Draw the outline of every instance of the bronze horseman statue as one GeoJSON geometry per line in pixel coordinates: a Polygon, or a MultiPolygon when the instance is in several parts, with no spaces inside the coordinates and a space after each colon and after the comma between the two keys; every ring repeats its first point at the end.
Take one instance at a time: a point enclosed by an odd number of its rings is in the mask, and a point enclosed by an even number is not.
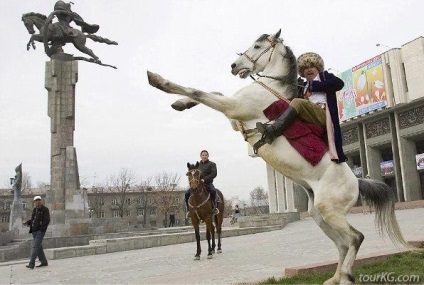
{"type": "Polygon", "coordinates": [[[81,16],[71,10],[71,3],[67,3],[63,1],[57,1],[54,6],[54,11],[47,17],[41,14],[32,12],[24,14],[22,17],[24,24],[31,36],[27,46],[28,51],[32,46],[35,50],[35,41],[43,42],[45,51],[48,56],[54,59],[69,60],[83,60],[106,66],[115,67],[102,63],[97,55],[90,49],[86,45],[86,39],[89,38],[94,41],[111,45],[116,45],[119,43],[93,34],[99,30],[99,25],[93,24],[89,24],[83,20],[81,16]],[[77,49],[91,58],[77,57],[64,53],[63,48],[67,43],[72,43],[77,49]],[[80,30],[76,29],[71,26],[72,21],[82,29],[80,30]],[[36,34],[34,26],[38,29],[39,34],[36,34]],[[54,16],[57,18],[57,22],[53,23],[54,16]]]}

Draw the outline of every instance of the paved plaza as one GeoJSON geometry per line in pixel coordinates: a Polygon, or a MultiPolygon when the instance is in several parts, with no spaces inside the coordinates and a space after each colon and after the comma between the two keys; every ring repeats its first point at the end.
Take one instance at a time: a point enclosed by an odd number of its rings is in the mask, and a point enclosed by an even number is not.
{"type": "MultiPolygon", "coordinates": [[[[202,241],[203,250],[200,262],[192,260],[197,246],[194,242],[153,248],[49,261],[49,266],[31,270],[26,268],[27,260],[23,261],[0,263],[0,284],[233,284],[239,282],[248,282],[261,281],[273,276],[277,278],[284,276],[284,269],[286,268],[333,260],[337,260],[337,251],[334,245],[321,231],[311,218],[307,218],[287,225],[284,229],[275,231],[227,238],[223,240],[223,253],[215,256],[210,261],[206,257],[206,241],[202,241]]],[[[390,240],[381,238],[377,233],[374,226],[374,215],[350,214],[347,219],[366,236],[359,253],[359,257],[370,254],[396,249],[390,240]]],[[[396,210],[399,223],[406,240],[424,240],[424,208],[396,210]]]]}

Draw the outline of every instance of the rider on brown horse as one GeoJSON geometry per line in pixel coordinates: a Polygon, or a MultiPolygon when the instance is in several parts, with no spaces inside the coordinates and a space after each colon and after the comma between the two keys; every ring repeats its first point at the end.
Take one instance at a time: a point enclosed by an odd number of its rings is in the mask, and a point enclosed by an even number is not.
{"type": "MultiPolygon", "coordinates": [[[[213,215],[219,214],[217,197],[216,193],[216,189],[213,184],[213,180],[217,175],[217,168],[215,163],[209,160],[209,154],[207,150],[202,150],[200,154],[201,160],[199,165],[199,169],[201,172],[202,181],[203,181],[206,188],[209,192],[211,196],[211,200],[213,204],[213,215]]],[[[185,200],[187,208],[187,214],[189,213],[188,208],[189,210],[188,201],[190,194],[190,188],[185,193],[185,200]]]]}

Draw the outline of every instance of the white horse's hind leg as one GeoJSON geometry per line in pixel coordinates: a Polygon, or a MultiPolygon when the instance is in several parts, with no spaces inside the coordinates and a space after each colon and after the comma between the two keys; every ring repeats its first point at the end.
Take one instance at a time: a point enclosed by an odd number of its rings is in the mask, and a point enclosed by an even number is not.
{"type": "Polygon", "coordinates": [[[339,260],[337,268],[335,273],[333,277],[325,282],[327,284],[338,284],[340,280],[340,271],[346,255],[348,250],[347,246],[345,246],[340,242],[342,239],[339,233],[326,222],[318,211],[314,205],[314,195],[310,189],[307,193],[309,198],[308,203],[308,211],[313,219],[317,224],[323,231],[335,244],[338,250],[339,256],[339,260]]]}
{"type": "Polygon", "coordinates": [[[340,210],[346,207],[348,208],[355,203],[355,199],[351,200],[347,199],[342,201],[337,201],[338,205],[334,206],[334,201],[330,201],[327,199],[319,199],[324,195],[328,195],[328,191],[319,192],[319,197],[314,197],[314,195],[311,191],[307,194],[310,198],[309,203],[309,212],[316,222],[324,232],[335,244],[339,253],[339,262],[334,276],[325,282],[325,284],[353,284],[355,279],[353,275],[352,268],[356,255],[363,240],[364,236],[347,222],[344,210],[340,210]],[[341,205],[345,203],[348,205],[341,205]]]}
{"type": "Polygon", "coordinates": [[[353,273],[352,268],[356,259],[357,254],[362,243],[364,239],[364,235],[352,226],[350,224],[350,226],[352,241],[350,245],[341,269],[343,271],[341,272],[346,272],[353,277],[353,273]]]}
{"type": "Polygon", "coordinates": [[[356,255],[363,240],[364,236],[350,225],[349,224],[346,219],[345,213],[341,212],[337,212],[337,208],[332,208],[332,204],[315,203],[315,206],[325,221],[320,226],[324,231],[335,243],[339,251],[339,262],[336,273],[333,277],[325,282],[325,284],[334,284],[338,283],[343,284],[352,284],[355,280],[353,274],[352,267],[356,257],[356,255]],[[327,227],[331,227],[331,231],[327,231],[327,227]]]}

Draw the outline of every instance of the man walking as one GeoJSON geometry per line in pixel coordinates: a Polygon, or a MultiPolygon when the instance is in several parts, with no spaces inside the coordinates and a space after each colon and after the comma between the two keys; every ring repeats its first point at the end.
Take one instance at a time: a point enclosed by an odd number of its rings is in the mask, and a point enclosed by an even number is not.
{"type": "Polygon", "coordinates": [[[38,267],[48,266],[47,260],[45,256],[42,244],[43,240],[45,234],[50,221],[49,209],[43,205],[43,201],[40,195],[33,198],[35,206],[32,213],[31,220],[27,221],[23,224],[30,227],[29,233],[32,233],[33,239],[33,244],[31,257],[28,265],[26,265],[27,268],[34,269],[35,265],[35,261],[37,257],[41,263],[38,267]]]}

